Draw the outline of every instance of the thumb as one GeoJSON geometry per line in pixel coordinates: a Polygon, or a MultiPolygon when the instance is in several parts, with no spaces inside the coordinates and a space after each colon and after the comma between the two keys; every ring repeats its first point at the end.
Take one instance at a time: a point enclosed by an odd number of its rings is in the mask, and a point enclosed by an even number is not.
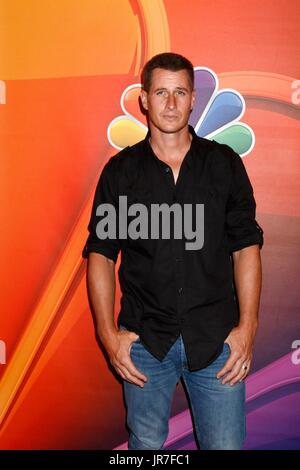
{"type": "Polygon", "coordinates": [[[134,340],[138,339],[139,337],[139,335],[134,332],[132,332],[132,336],[134,340]]]}

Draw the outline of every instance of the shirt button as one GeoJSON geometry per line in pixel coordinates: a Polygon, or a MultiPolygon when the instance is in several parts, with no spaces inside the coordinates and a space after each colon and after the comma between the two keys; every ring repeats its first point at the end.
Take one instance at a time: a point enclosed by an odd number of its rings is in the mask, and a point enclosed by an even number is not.
{"type": "Polygon", "coordinates": [[[183,287],[180,287],[178,290],[178,294],[182,294],[183,291],[183,287]]]}
{"type": "Polygon", "coordinates": [[[169,173],[170,172],[170,168],[168,167],[165,168],[166,173],[169,173]]]}

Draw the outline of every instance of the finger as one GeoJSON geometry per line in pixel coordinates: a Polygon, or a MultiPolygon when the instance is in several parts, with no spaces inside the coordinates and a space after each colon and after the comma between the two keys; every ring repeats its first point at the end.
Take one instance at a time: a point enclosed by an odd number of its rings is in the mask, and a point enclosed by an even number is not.
{"type": "Polygon", "coordinates": [[[237,382],[241,382],[247,375],[249,370],[249,366],[247,362],[245,361],[241,362],[244,364],[246,363],[247,365],[247,369],[246,369],[242,366],[240,369],[239,373],[230,381],[230,385],[233,385],[237,383],[237,382]]]}
{"type": "Polygon", "coordinates": [[[147,377],[138,370],[135,366],[131,359],[130,354],[131,349],[133,344],[139,337],[139,335],[133,332],[125,331],[121,330],[121,333],[126,337],[132,339],[128,346],[127,344],[128,350],[121,356],[121,360],[116,360],[114,366],[118,368],[123,374],[123,378],[128,381],[142,387],[147,380],[147,377]]]}
{"type": "Polygon", "coordinates": [[[115,369],[120,376],[125,380],[126,380],[126,378],[122,371],[117,367],[115,367],[115,369]]]}
{"type": "Polygon", "coordinates": [[[122,370],[123,372],[123,376],[124,380],[128,381],[129,382],[139,386],[143,388],[144,387],[144,383],[143,381],[138,379],[134,376],[133,376],[124,366],[122,370]]]}
{"type": "Polygon", "coordinates": [[[232,380],[231,379],[230,385],[232,386],[239,382],[243,382],[241,381],[246,377],[247,373],[248,372],[244,370],[246,369],[241,368],[241,369],[237,376],[232,380]]]}
{"type": "Polygon", "coordinates": [[[243,369],[243,372],[241,378],[239,380],[240,382],[244,380],[247,376],[249,373],[250,366],[248,366],[247,369],[243,369]]]}
{"type": "Polygon", "coordinates": [[[144,382],[148,381],[147,380],[147,376],[145,375],[137,369],[131,359],[129,359],[129,367],[127,366],[129,373],[138,379],[143,381],[144,382]]]}
{"type": "Polygon", "coordinates": [[[128,374],[123,373],[121,369],[117,367],[115,367],[115,368],[117,372],[122,378],[122,379],[127,381],[128,382],[142,387],[143,389],[144,385],[143,382],[140,382],[136,380],[132,379],[131,375],[126,372],[128,374]]]}
{"type": "Polygon", "coordinates": [[[130,340],[135,341],[141,337],[136,333],[132,331],[126,330],[121,330],[121,332],[125,334],[125,336],[129,337],[130,340]]]}
{"type": "Polygon", "coordinates": [[[137,370],[129,357],[128,361],[125,360],[121,361],[111,361],[112,364],[115,369],[120,376],[125,380],[134,384],[142,386],[144,385],[144,381],[147,381],[147,377],[142,374],[137,370]],[[130,368],[129,362],[131,362],[132,366],[133,366],[133,370],[136,370],[138,375],[146,379],[146,380],[137,378],[135,373],[132,373],[132,367],[129,371],[128,364],[130,368]]]}
{"type": "Polygon", "coordinates": [[[133,342],[140,338],[139,335],[135,334],[137,333],[132,333],[130,337],[132,338],[132,342],[133,342]]]}
{"type": "Polygon", "coordinates": [[[231,351],[230,355],[229,356],[222,369],[217,373],[217,377],[218,379],[220,378],[231,371],[234,366],[236,362],[239,358],[236,353],[235,353],[231,351]]]}
{"type": "MultiPolygon", "coordinates": [[[[130,353],[129,353],[127,358],[126,359],[125,365],[129,372],[131,374],[144,381],[147,381],[147,376],[137,369],[134,363],[131,358],[130,353]]],[[[131,350],[131,347],[130,348],[131,350]]]]}
{"type": "Polygon", "coordinates": [[[222,381],[221,383],[224,384],[228,383],[236,377],[239,373],[241,369],[242,360],[240,359],[238,359],[235,363],[231,370],[222,381]]]}
{"type": "Polygon", "coordinates": [[[120,368],[122,368],[124,375],[125,373],[126,378],[135,383],[138,385],[142,385],[142,387],[147,380],[147,377],[136,368],[129,355],[127,359],[123,361],[120,368]]]}
{"type": "Polygon", "coordinates": [[[137,379],[133,376],[130,373],[126,372],[125,380],[129,382],[142,388],[144,388],[144,381],[139,380],[137,379]]]}

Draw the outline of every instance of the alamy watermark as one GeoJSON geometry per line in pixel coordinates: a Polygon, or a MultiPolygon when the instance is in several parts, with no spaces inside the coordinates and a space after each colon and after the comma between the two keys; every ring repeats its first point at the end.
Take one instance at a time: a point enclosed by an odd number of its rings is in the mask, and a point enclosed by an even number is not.
{"type": "Polygon", "coordinates": [[[294,365],[299,365],[300,363],[300,340],[294,340],[291,346],[292,350],[293,348],[294,350],[291,355],[291,360],[294,365]]]}
{"type": "Polygon", "coordinates": [[[0,104],[6,104],[6,85],[5,81],[1,80],[0,81],[0,104]]]}
{"type": "Polygon", "coordinates": [[[293,104],[298,105],[300,104],[300,80],[294,80],[291,85],[291,88],[296,91],[293,91],[292,93],[291,100],[293,104]]]}
{"type": "Polygon", "coordinates": [[[2,340],[0,340],[0,364],[6,364],[6,345],[4,341],[2,340]]]}
{"type": "Polygon", "coordinates": [[[128,237],[134,240],[141,239],[159,239],[161,234],[161,239],[171,239],[171,227],[173,230],[174,238],[192,240],[185,243],[186,250],[200,250],[204,244],[204,204],[185,204],[173,203],[171,206],[166,203],[158,204],[154,203],[150,204],[150,214],[147,206],[142,203],[136,203],[127,205],[127,195],[119,196],[118,211],[113,204],[107,203],[99,204],[96,210],[96,215],[104,217],[98,223],[96,227],[96,233],[99,239],[116,239],[118,230],[118,239],[127,239],[128,237]],[[193,216],[193,208],[195,208],[195,231],[192,222],[193,216]],[[128,223],[128,217],[136,217],[132,220],[128,223]],[[149,228],[149,214],[150,216],[150,231],[149,228]],[[171,218],[173,221],[173,228],[172,224],[171,218]]]}

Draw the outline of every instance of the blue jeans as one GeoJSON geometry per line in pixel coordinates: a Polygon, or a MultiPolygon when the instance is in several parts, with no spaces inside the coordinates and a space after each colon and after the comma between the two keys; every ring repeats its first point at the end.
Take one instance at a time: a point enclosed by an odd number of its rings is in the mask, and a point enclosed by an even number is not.
{"type": "MultiPolygon", "coordinates": [[[[221,385],[221,380],[216,378],[216,374],[224,365],[230,353],[230,346],[224,342],[223,351],[214,362],[205,368],[194,371],[188,371],[187,360],[183,340],[181,334],[161,362],[145,349],[139,338],[132,344],[130,355],[133,362],[137,368],[149,378],[143,388],[123,380],[124,395],[127,411],[127,425],[129,429],[128,450],[155,450],[162,449],[168,435],[172,399],[174,394],[177,383],[182,376],[189,395],[197,439],[201,450],[241,450],[246,434],[245,409],[245,385],[244,380],[232,386],[228,384],[221,385]]],[[[126,329],[123,325],[119,328],[126,329]]]]}

